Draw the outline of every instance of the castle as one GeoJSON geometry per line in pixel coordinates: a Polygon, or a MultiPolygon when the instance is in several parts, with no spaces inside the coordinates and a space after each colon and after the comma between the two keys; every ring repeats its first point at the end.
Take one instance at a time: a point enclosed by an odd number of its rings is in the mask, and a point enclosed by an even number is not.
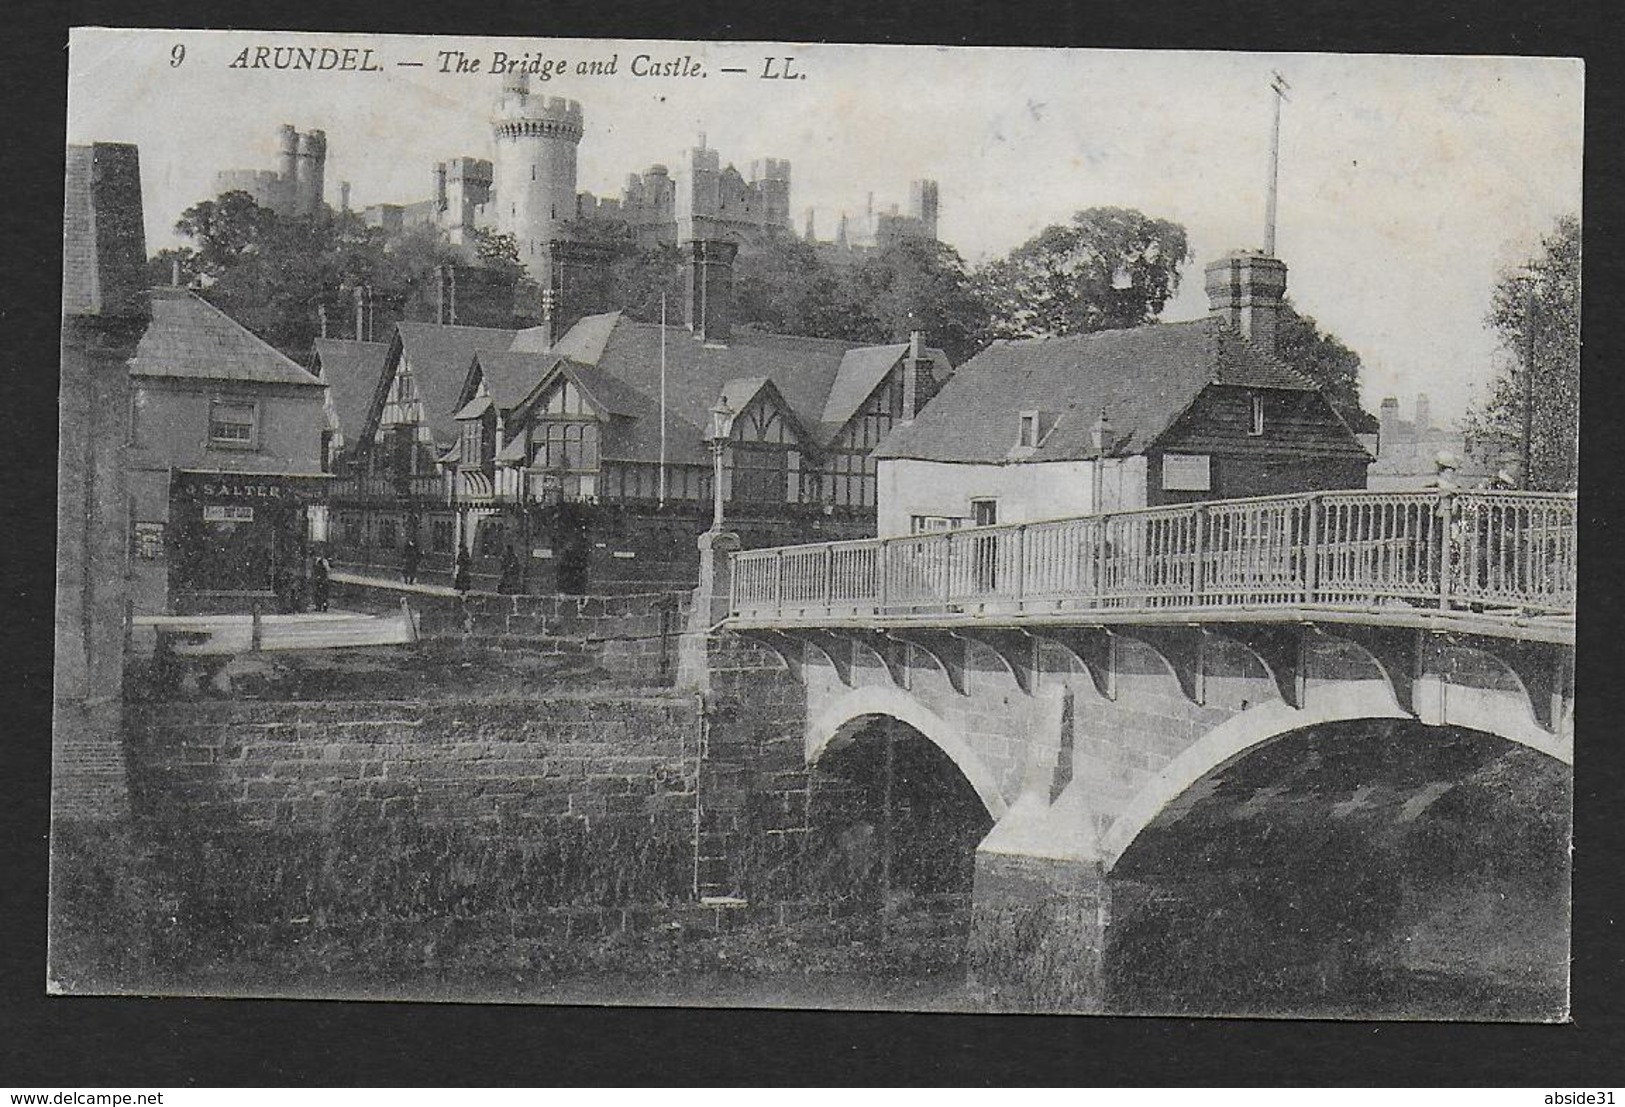
{"type": "MultiPolygon", "coordinates": [[[[565,324],[589,311],[621,306],[604,302],[599,286],[610,254],[601,230],[619,228],[641,246],[674,245],[706,250],[709,259],[751,252],[767,241],[793,238],[790,161],[777,158],[754,159],[745,175],[708,146],[703,132],[674,171],[662,163],[628,175],[620,197],[600,197],[578,188],[578,151],[586,129],[579,101],[531,93],[528,74],[506,74],[492,119],[493,158],[460,156],[433,164],[428,198],[405,204],[376,203],[359,210],[362,220],[395,236],[415,227],[437,227],[455,246],[472,247],[482,231],[510,236],[529,275],[514,303],[494,303],[495,317],[529,317],[537,302],[536,287],[551,293],[541,310],[554,323],[565,324]]],[[[324,211],[326,135],[318,129],[302,134],[286,123],[280,129],[276,170],[230,170],[216,174],[216,193],[239,189],[284,216],[310,216],[324,211]]],[[[862,217],[851,221],[843,212],[834,241],[817,240],[810,210],[800,237],[833,264],[852,264],[905,238],[936,241],[939,203],[936,181],[914,180],[907,211],[876,209],[872,192],[862,217]]],[[[339,210],[350,211],[350,182],[339,182],[339,210]]]]}
{"type": "MultiPolygon", "coordinates": [[[[686,151],[677,173],[661,163],[627,176],[621,197],[600,197],[577,188],[578,149],[585,132],[582,108],[576,100],[531,94],[527,74],[507,75],[492,121],[495,158],[457,157],[433,166],[431,197],[414,203],[370,205],[360,213],[368,223],[395,232],[417,225],[437,225],[455,244],[469,244],[476,229],[511,235],[532,277],[543,282],[575,235],[571,224],[581,219],[626,227],[638,243],[645,246],[700,241],[725,241],[747,251],[771,237],[792,235],[791,162],[776,157],[750,161],[747,176],[709,147],[702,133],[696,146],[686,151]]],[[[908,213],[874,211],[872,193],[868,213],[856,229],[844,230],[833,243],[815,243],[809,222],[804,237],[827,250],[858,256],[904,237],[936,238],[938,198],[936,181],[914,181],[908,213]]]]}
{"type": "Polygon", "coordinates": [[[323,209],[325,183],[326,137],[322,130],[314,130],[301,134],[291,124],[283,124],[279,129],[277,170],[256,170],[242,169],[219,171],[215,178],[215,195],[237,190],[248,193],[258,205],[271,209],[284,217],[313,215],[323,209]]]}

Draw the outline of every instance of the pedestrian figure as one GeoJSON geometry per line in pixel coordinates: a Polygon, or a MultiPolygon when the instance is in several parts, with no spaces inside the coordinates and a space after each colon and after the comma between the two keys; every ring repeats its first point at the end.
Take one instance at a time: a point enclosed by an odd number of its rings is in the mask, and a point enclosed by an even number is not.
{"type": "Polygon", "coordinates": [[[498,591],[504,594],[510,594],[517,593],[520,589],[520,565],[513,549],[510,545],[504,552],[498,591]]]}
{"type": "Polygon", "coordinates": [[[1444,493],[1459,490],[1458,477],[1459,462],[1451,451],[1441,451],[1435,455],[1435,476],[1424,485],[1426,489],[1444,493]]]}
{"type": "Polygon", "coordinates": [[[457,555],[453,584],[456,591],[464,595],[471,590],[471,558],[466,548],[460,548],[457,555]]]}
{"type": "Polygon", "coordinates": [[[313,605],[316,610],[324,612],[328,610],[330,581],[330,563],[324,555],[318,553],[313,559],[310,577],[313,605]]]}
{"type": "Polygon", "coordinates": [[[278,611],[285,614],[292,612],[292,575],[285,562],[279,559],[275,563],[272,574],[272,589],[276,602],[278,611]]]}
{"type": "Polygon", "coordinates": [[[1449,579],[1443,583],[1447,586],[1447,595],[1459,597],[1472,578],[1472,567],[1466,563],[1465,523],[1460,504],[1453,494],[1459,491],[1458,473],[1459,463],[1451,451],[1440,451],[1435,457],[1436,475],[1423,487],[1438,494],[1439,500],[1435,513],[1442,530],[1441,538],[1448,558],[1449,579]]]}
{"type": "Polygon", "coordinates": [[[403,583],[411,584],[415,583],[420,557],[420,551],[414,539],[408,538],[402,551],[402,577],[403,583]]]}

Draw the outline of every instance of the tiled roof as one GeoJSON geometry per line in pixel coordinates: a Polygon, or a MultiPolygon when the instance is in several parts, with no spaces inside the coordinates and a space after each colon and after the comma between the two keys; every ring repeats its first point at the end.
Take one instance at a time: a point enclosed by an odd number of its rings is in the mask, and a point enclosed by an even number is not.
{"type": "MultiPolygon", "coordinates": [[[[451,438],[454,414],[470,415],[472,368],[476,363],[498,408],[521,412],[540,395],[541,385],[557,373],[567,373],[613,421],[602,447],[606,458],[652,462],[660,457],[661,327],[614,312],[584,317],[549,348],[540,327],[517,332],[403,323],[397,333],[417,376],[419,391],[441,441],[451,438]],[[445,383],[432,367],[452,363],[461,350],[468,350],[456,386],[442,402],[435,394],[445,383]]],[[[711,407],[722,397],[738,410],[769,382],[800,427],[828,439],[850,418],[907,350],[906,343],[862,348],[843,341],[770,334],[739,328],[726,345],[701,343],[685,328],[669,325],[665,330],[667,460],[676,463],[704,463],[711,407]]],[[[935,376],[943,378],[951,366],[942,350],[929,350],[935,376]]]]}
{"type": "Polygon", "coordinates": [[[350,440],[358,436],[366,417],[368,404],[380,377],[389,348],[388,343],[322,338],[315,339],[311,370],[327,384],[342,433],[350,440]]]}
{"type": "MultiPolygon", "coordinates": [[[[454,416],[458,399],[475,352],[505,352],[514,339],[514,330],[426,323],[402,322],[397,325],[396,338],[413,372],[414,381],[432,431],[437,441],[448,442],[457,432],[454,416]]],[[[382,393],[374,393],[373,406],[381,410],[382,393]]]]}
{"type": "Polygon", "coordinates": [[[154,288],[150,293],[151,319],[128,369],[133,376],[202,379],[322,387],[321,381],[202,298],[183,288],[154,288]]]}
{"type": "MultiPolygon", "coordinates": [[[[501,410],[511,409],[523,400],[547,372],[561,359],[556,355],[541,353],[478,350],[471,359],[478,364],[486,391],[501,410]]],[[[468,395],[466,387],[462,395],[468,395]]]]}
{"type": "Polygon", "coordinates": [[[453,418],[459,421],[476,418],[482,415],[494,405],[489,395],[481,395],[471,400],[456,411],[453,418]]]}
{"type": "MultiPolygon", "coordinates": [[[[711,422],[711,409],[726,382],[743,377],[772,377],[797,413],[817,419],[849,343],[820,338],[801,338],[736,329],[726,346],[702,342],[686,329],[669,325],[666,329],[666,395],[670,408],[698,428],[711,422]]],[[[595,358],[587,348],[569,355],[612,375],[647,396],[660,396],[660,324],[635,322],[623,315],[616,319],[595,358]]],[[[560,344],[560,353],[573,346],[573,334],[560,344]]]]}
{"type": "Polygon", "coordinates": [[[1057,417],[1053,427],[1026,460],[1039,461],[1080,459],[1094,456],[1090,433],[1104,408],[1113,431],[1116,452],[1143,453],[1179,416],[1207,385],[1215,383],[1257,388],[1314,391],[1314,384],[1287,364],[1209,318],[1061,338],[997,342],[965,363],[912,423],[898,426],[875,453],[879,457],[949,461],[994,462],[1007,460],[1016,441],[1019,412],[1036,410],[1057,417]]]}
{"type": "MultiPolygon", "coordinates": [[[[909,349],[907,343],[862,347],[850,350],[844,356],[820,417],[821,436],[826,443],[835,436],[867,400],[879,384],[909,349]]],[[[945,351],[933,348],[922,348],[922,356],[930,361],[933,377],[939,381],[945,380],[952,369],[945,351]]]]}

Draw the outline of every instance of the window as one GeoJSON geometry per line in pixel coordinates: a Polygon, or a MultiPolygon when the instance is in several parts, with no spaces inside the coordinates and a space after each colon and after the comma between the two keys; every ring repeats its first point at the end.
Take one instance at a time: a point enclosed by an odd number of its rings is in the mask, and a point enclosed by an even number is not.
{"type": "Polygon", "coordinates": [[[1038,443],[1038,414],[1034,412],[1024,412],[1020,414],[1018,445],[1024,448],[1036,447],[1038,443]]]}
{"type": "Polygon", "coordinates": [[[971,501],[971,504],[975,526],[992,526],[997,524],[997,501],[992,499],[977,499],[971,501]]]}
{"type": "Polygon", "coordinates": [[[245,449],[251,449],[255,446],[256,411],[253,402],[237,402],[215,401],[211,403],[209,436],[210,446],[245,449]]]}
{"type": "Polygon", "coordinates": [[[551,469],[582,470],[596,470],[599,466],[599,444],[598,425],[588,422],[548,422],[543,425],[542,436],[534,460],[535,466],[551,469]]]}
{"type": "Polygon", "coordinates": [[[438,553],[448,553],[452,550],[454,543],[454,536],[453,521],[445,519],[433,519],[431,523],[431,551],[438,553]]]}
{"type": "Polygon", "coordinates": [[[1250,436],[1261,436],[1264,432],[1264,405],[1262,396],[1255,395],[1251,396],[1251,423],[1249,431],[1250,436]]]}

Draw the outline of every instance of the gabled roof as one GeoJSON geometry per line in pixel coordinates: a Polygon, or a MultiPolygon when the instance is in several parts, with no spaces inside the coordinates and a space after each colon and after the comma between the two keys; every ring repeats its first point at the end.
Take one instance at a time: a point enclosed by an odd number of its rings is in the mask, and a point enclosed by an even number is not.
{"type": "MultiPolygon", "coordinates": [[[[826,443],[836,435],[869,398],[880,383],[910,348],[905,344],[859,347],[845,352],[819,420],[821,440],[826,443]]],[[[946,378],[951,369],[946,353],[940,349],[926,348],[920,352],[931,361],[933,377],[940,381],[946,378]]]]}
{"type": "MultiPolygon", "coordinates": [[[[516,334],[515,330],[414,322],[397,323],[385,366],[386,370],[394,369],[402,356],[410,363],[417,391],[436,441],[447,442],[457,434],[454,415],[460,405],[457,401],[475,352],[505,352],[516,334]]],[[[388,382],[381,373],[368,414],[369,427],[380,416],[388,382]]]]}
{"type": "Polygon", "coordinates": [[[475,395],[475,369],[484,384],[486,392],[500,410],[510,410],[519,404],[560,360],[558,355],[542,353],[478,350],[474,354],[458,401],[466,405],[475,395]]]}
{"type": "Polygon", "coordinates": [[[128,367],[132,376],[159,377],[323,387],[323,382],[197,295],[184,289],[166,287],[150,290],[151,320],[128,367]]]}
{"type": "Polygon", "coordinates": [[[469,401],[455,412],[453,418],[459,421],[480,417],[494,405],[489,395],[479,395],[469,401]]]}
{"type": "MultiPolygon", "coordinates": [[[[726,346],[702,342],[684,327],[665,327],[668,415],[692,428],[698,444],[710,422],[710,411],[728,381],[754,377],[770,377],[792,411],[804,426],[817,426],[844,356],[854,345],[836,340],[777,335],[736,328],[726,346]]],[[[617,312],[609,317],[587,317],[555,346],[555,350],[590,364],[659,404],[662,326],[637,322],[617,312]]]]}
{"type": "Polygon", "coordinates": [[[389,348],[389,343],[323,338],[314,341],[310,370],[327,384],[341,431],[349,441],[359,434],[367,413],[368,403],[380,377],[389,348]]]}
{"type": "Polygon", "coordinates": [[[1141,453],[1151,446],[1210,384],[1315,392],[1316,385],[1289,365],[1210,318],[1189,322],[1152,325],[1062,338],[997,342],[965,363],[912,423],[897,426],[877,450],[875,457],[987,463],[1007,460],[1015,440],[1018,413],[1033,410],[1057,414],[1055,426],[1025,461],[1077,460],[1095,456],[1090,434],[1103,408],[1114,432],[1116,453],[1141,453]]]}

